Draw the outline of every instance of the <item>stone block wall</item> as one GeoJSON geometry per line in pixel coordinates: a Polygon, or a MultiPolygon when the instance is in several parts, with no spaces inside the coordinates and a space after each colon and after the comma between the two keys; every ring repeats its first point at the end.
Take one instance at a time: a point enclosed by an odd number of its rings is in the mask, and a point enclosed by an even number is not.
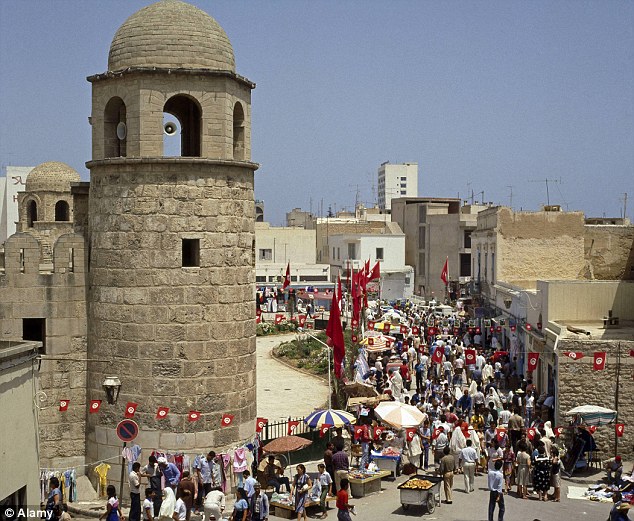
{"type": "MultiPolygon", "coordinates": [[[[584,340],[578,339],[561,339],[558,344],[559,358],[558,363],[559,385],[559,406],[560,416],[558,425],[566,425],[564,413],[572,408],[583,405],[597,405],[611,409],[615,408],[617,353],[619,341],[584,340]],[[593,353],[603,351],[607,352],[606,370],[598,371],[593,370],[593,353]],[[579,360],[573,360],[562,354],[567,351],[584,353],[584,357],[579,360]]],[[[631,461],[634,456],[634,425],[631,421],[634,417],[634,403],[631,398],[634,394],[634,358],[629,356],[630,350],[634,349],[634,341],[620,341],[621,362],[618,411],[620,422],[626,423],[624,435],[619,441],[619,452],[625,460],[631,461]]],[[[614,425],[599,427],[594,436],[598,446],[605,458],[614,456],[614,425]]]]}
{"type": "Polygon", "coordinates": [[[585,254],[587,266],[586,278],[598,280],[634,280],[634,226],[585,225],[585,254]]]}
{"type": "MultiPolygon", "coordinates": [[[[254,228],[253,165],[194,159],[111,160],[90,162],[91,174],[89,332],[89,357],[108,360],[89,364],[88,399],[99,397],[104,376],[116,374],[123,384],[117,406],[103,404],[99,415],[87,415],[87,454],[92,461],[120,454],[121,442],[115,437],[114,426],[124,415],[124,408],[128,400],[139,404],[135,418],[142,430],[137,442],[145,448],[201,451],[230,447],[254,434],[256,411],[255,377],[254,228]],[[200,267],[182,267],[182,242],[184,238],[200,240],[200,267]],[[235,414],[232,426],[220,427],[223,413],[235,414]],[[167,419],[155,419],[159,406],[171,408],[167,419]],[[198,422],[186,421],[190,410],[201,411],[198,422]]],[[[118,479],[118,469],[113,469],[112,478],[118,479]]]]}

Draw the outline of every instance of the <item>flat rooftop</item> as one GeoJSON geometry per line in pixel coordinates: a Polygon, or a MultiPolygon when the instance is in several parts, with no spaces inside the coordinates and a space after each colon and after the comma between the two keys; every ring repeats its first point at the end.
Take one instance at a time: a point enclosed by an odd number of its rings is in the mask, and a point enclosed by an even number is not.
{"type": "Polygon", "coordinates": [[[605,340],[623,340],[634,341],[634,321],[619,321],[618,325],[604,327],[603,321],[579,321],[559,320],[554,322],[562,327],[562,338],[570,339],[605,340]],[[583,332],[576,333],[569,330],[568,327],[583,330],[583,332]],[[584,332],[590,332],[589,336],[584,332]]]}

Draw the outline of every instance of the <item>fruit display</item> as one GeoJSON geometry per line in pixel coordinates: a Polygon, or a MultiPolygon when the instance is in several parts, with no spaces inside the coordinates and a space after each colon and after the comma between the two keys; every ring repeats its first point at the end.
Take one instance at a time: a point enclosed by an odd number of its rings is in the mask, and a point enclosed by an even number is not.
{"type": "Polygon", "coordinates": [[[430,489],[433,485],[433,483],[425,479],[412,478],[400,486],[399,489],[425,490],[430,489]]]}

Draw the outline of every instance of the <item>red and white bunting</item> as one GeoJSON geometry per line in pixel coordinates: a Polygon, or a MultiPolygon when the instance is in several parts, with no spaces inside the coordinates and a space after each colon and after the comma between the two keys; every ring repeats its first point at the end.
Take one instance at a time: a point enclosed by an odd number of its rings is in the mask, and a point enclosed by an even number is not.
{"type": "Polygon", "coordinates": [[[321,438],[325,437],[328,432],[328,430],[333,426],[328,424],[323,424],[319,429],[319,434],[320,438],[321,438]]]}
{"type": "Polygon", "coordinates": [[[298,318],[299,326],[303,328],[306,321],[306,315],[304,315],[300,314],[299,316],[298,314],[298,318]]]}
{"type": "Polygon", "coordinates": [[[261,433],[268,422],[268,419],[259,417],[256,420],[256,431],[257,433],[261,433]]]}
{"type": "Polygon", "coordinates": [[[354,329],[358,328],[359,322],[359,320],[355,318],[354,317],[351,321],[351,327],[354,329]]]}
{"type": "Polygon", "coordinates": [[[134,417],[138,404],[134,402],[129,402],[126,404],[124,417],[126,418],[130,418],[130,419],[134,417]]]}
{"type": "Polygon", "coordinates": [[[64,412],[66,412],[68,409],[70,400],[65,399],[61,399],[59,403],[59,411],[64,412]]]}
{"type": "Polygon", "coordinates": [[[374,346],[374,338],[372,337],[368,337],[368,345],[370,346],[374,346]]]}
{"type": "Polygon", "coordinates": [[[374,330],[375,326],[375,322],[373,321],[368,321],[368,330],[374,330]]]}
{"type": "Polygon", "coordinates": [[[288,421],[287,430],[287,435],[294,435],[297,428],[299,424],[299,421],[291,420],[288,421]]]}
{"type": "Polygon", "coordinates": [[[351,340],[353,343],[357,343],[358,341],[358,337],[357,335],[353,333],[351,336],[351,340]]]}
{"type": "Polygon", "coordinates": [[[418,336],[420,332],[420,328],[417,326],[412,326],[412,333],[413,335],[418,336]]]}
{"type": "Polygon", "coordinates": [[[531,441],[534,439],[536,432],[537,431],[533,428],[529,428],[528,430],[527,428],[527,436],[531,441]]]}
{"type": "Polygon", "coordinates": [[[96,413],[99,411],[102,401],[103,400],[92,400],[90,401],[89,412],[92,413],[96,413]]]}
{"type": "Polygon", "coordinates": [[[465,357],[466,365],[475,365],[476,361],[476,350],[474,349],[466,349],[465,352],[465,357]]]}
{"type": "Polygon", "coordinates": [[[606,361],[606,352],[595,352],[594,354],[593,367],[594,370],[601,370],[605,369],[606,361]]]}
{"type": "Polygon", "coordinates": [[[198,421],[200,418],[201,414],[199,411],[195,411],[193,410],[188,412],[188,421],[191,422],[198,421]]]}
{"type": "Polygon", "coordinates": [[[416,428],[407,428],[406,431],[406,439],[409,443],[410,442],[413,440],[416,433],[416,428]]]}
{"type": "Polygon", "coordinates": [[[159,407],[157,410],[156,417],[154,418],[158,419],[162,419],[166,418],[169,412],[170,408],[168,407],[159,407]]]}
{"type": "Polygon", "coordinates": [[[597,426],[590,426],[589,425],[588,430],[591,434],[594,434],[598,428],[597,426]]]}
{"type": "Polygon", "coordinates": [[[400,332],[402,335],[406,335],[408,333],[408,329],[410,329],[405,325],[400,325],[400,332]]]}
{"type": "Polygon", "coordinates": [[[354,428],[354,438],[355,440],[359,440],[362,437],[364,429],[362,425],[355,425],[354,428]]]}
{"type": "Polygon", "coordinates": [[[221,419],[221,425],[222,427],[226,427],[231,425],[233,421],[235,416],[231,414],[223,414],[223,415],[221,419]]]}
{"type": "Polygon", "coordinates": [[[562,427],[556,427],[554,430],[555,435],[556,437],[560,437],[564,430],[564,428],[562,427]]]}
{"type": "Polygon", "coordinates": [[[616,425],[615,423],[615,431],[618,438],[622,437],[624,433],[624,430],[625,424],[621,423],[617,423],[616,425]]]}
{"type": "Polygon", "coordinates": [[[275,324],[278,325],[285,319],[285,315],[281,314],[276,314],[275,317],[275,324]]]}
{"type": "Polygon", "coordinates": [[[539,353],[528,353],[527,359],[528,371],[536,371],[538,362],[539,358],[539,353]]]}
{"type": "Polygon", "coordinates": [[[389,333],[391,329],[391,324],[389,323],[384,323],[383,326],[383,330],[385,333],[389,333]]]}
{"type": "Polygon", "coordinates": [[[375,440],[379,440],[384,431],[384,428],[380,426],[377,426],[373,428],[373,439],[375,440]]]}
{"type": "Polygon", "coordinates": [[[581,352],[571,352],[565,351],[567,352],[563,352],[563,354],[573,360],[578,360],[584,357],[584,354],[581,352]]]}

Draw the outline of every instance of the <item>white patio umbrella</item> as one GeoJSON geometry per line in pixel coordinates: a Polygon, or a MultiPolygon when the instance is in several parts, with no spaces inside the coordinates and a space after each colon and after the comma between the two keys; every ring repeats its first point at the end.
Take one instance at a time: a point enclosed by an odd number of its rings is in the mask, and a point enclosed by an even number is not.
{"type": "Polygon", "coordinates": [[[616,411],[603,407],[592,405],[585,405],[573,408],[566,413],[567,416],[579,415],[585,424],[591,426],[597,426],[606,425],[614,422],[616,418],[616,411]]]}
{"type": "Polygon", "coordinates": [[[378,404],[374,411],[383,421],[397,428],[417,427],[424,421],[424,414],[415,407],[399,402],[391,401],[389,402],[382,402],[378,404]]]}

